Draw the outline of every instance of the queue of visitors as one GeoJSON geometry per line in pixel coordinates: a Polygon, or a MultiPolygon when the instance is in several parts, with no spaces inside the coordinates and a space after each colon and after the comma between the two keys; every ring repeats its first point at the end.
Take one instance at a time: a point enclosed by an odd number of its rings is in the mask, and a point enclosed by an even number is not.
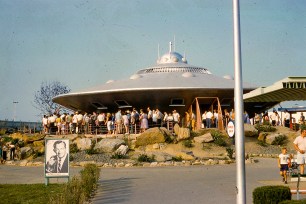
{"type": "MultiPolygon", "coordinates": [[[[72,134],[76,133],[95,134],[121,134],[140,133],[151,127],[167,127],[167,129],[172,129],[175,123],[181,124],[179,126],[190,128],[192,131],[196,129],[197,119],[194,112],[185,112],[185,116],[181,118],[180,114],[175,110],[169,113],[165,112],[163,113],[158,109],[152,109],[149,107],[146,109],[140,109],[139,112],[133,107],[132,111],[119,109],[116,113],[94,112],[92,114],[82,113],[78,111],[72,114],[62,113],[64,114],[55,113],[49,116],[45,115],[42,120],[44,129],[44,133],[51,134],[72,134]]],[[[235,121],[235,112],[232,108],[230,112],[225,108],[223,115],[215,109],[211,111],[208,109],[203,112],[201,116],[201,128],[218,128],[221,123],[225,129],[229,121],[235,121]],[[222,120],[220,124],[218,120],[222,120]]],[[[254,118],[250,119],[250,117],[246,111],[244,112],[243,117],[244,123],[249,124],[270,124],[273,126],[278,126],[283,124],[284,126],[289,127],[290,121],[290,115],[286,110],[282,123],[281,118],[276,110],[274,110],[269,116],[268,112],[262,113],[255,113],[254,118]]],[[[302,112],[299,121],[300,125],[305,123],[305,118],[302,112]]]]}
{"type": "Polygon", "coordinates": [[[54,133],[59,135],[62,134],[72,134],[76,133],[95,134],[126,134],[143,132],[150,127],[165,127],[170,125],[172,128],[174,123],[180,123],[180,114],[174,109],[171,114],[166,112],[162,113],[159,109],[151,110],[149,106],[146,110],[142,109],[138,112],[134,107],[132,111],[128,110],[124,111],[120,109],[115,113],[94,112],[91,114],[86,113],[82,114],[81,112],[77,111],[73,114],[62,113],[64,114],[55,113],[49,116],[45,115],[43,117],[42,122],[44,129],[44,134],[49,134],[54,133]]]}

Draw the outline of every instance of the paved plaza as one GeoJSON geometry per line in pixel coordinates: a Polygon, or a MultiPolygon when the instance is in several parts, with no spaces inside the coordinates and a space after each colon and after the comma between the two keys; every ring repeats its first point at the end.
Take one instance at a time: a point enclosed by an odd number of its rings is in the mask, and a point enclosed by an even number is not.
{"type": "MultiPolygon", "coordinates": [[[[162,203],[172,204],[185,203],[236,203],[236,164],[229,164],[231,165],[199,166],[173,167],[156,167],[106,168],[102,168],[99,183],[99,187],[95,196],[92,200],[93,204],[122,203],[130,204],[141,203],[151,204],[162,203]]],[[[283,185],[280,178],[277,165],[277,159],[265,158],[260,158],[258,163],[246,164],[246,173],[247,203],[252,203],[252,192],[256,187],[266,185],[283,185]]],[[[43,166],[35,167],[22,167],[16,166],[0,165],[0,183],[45,183],[44,179],[43,166]]],[[[71,176],[78,174],[82,167],[70,167],[71,176]]],[[[62,182],[65,180],[53,178],[50,182],[62,182]]],[[[293,188],[297,185],[293,182],[289,182],[289,186],[293,188]]],[[[300,187],[306,189],[305,181],[300,187]]],[[[292,199],[296,199],[296,195],[293,195],[292,199]]]]}

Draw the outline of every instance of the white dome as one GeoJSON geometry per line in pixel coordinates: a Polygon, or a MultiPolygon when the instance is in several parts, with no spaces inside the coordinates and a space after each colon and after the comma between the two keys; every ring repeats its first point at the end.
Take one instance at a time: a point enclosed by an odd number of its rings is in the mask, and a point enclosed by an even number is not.
{"type": "Polygon", "coordinates": [[[158,64],[173,63],[179,63],[179,62],[183,63],[187,63],[187,61],[183,56],[176,52],[172,52],[165,54],[158,60],[158,64]]]}

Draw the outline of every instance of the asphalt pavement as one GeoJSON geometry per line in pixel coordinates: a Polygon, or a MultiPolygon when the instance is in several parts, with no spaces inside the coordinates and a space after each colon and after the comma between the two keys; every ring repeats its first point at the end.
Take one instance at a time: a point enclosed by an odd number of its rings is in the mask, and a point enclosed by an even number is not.
{"type": "MultiPolygon", "coordinates": [[[[186,203],[190,204],[197,203],[236,203],[237,190],[236,189],[236,164],[225,165],[202,166],[168,167],[147,167],[111,168],[101,168],[101,176],[99,182],[99,186],[91,203],[97,204],[101,203],[106,204],[120,203],[129,204],[160,204],[175,204],[186,203]]],[[[258,163],[246,164],[246,197],[247,203],[252,203],[252,192],[257,187],[265,185],[286,185],[281,182],[277,165],[277,159],[267,158],[260,158],[258,163]]],[[[45,181],[43,166],[33,167],[24,167],[4,165],[0,165],[0,183],[9,183],[13,184],[20,183],[44,183],[45,181]]],[[[70,167],[70,176],[78,174],[82,167],[70,167]]],[[[64,182],[67,180],[54,178],[49,182],[64,182]]],[[[292,188],[296,188],[296,182],[290,182],[286,184],[292,188]]],[[[303,182],[299,188],[306,189],[306,182],[303,182]]],[[[294,194],[292,199],[297,199],[294,194]]]]}

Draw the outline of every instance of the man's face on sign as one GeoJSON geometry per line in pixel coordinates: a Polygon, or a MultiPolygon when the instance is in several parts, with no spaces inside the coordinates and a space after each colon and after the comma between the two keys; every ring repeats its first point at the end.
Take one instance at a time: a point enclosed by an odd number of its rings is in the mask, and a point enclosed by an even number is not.
{"type": "Polygon", "coordinates": [[[64,143],[62,143],[64,142],[60,143],[56,145],[54,151],[55,149],[55,153],[57,154],[57,156],[61,158],[65,156],[66,152],[66,148],[64,143]]]}

